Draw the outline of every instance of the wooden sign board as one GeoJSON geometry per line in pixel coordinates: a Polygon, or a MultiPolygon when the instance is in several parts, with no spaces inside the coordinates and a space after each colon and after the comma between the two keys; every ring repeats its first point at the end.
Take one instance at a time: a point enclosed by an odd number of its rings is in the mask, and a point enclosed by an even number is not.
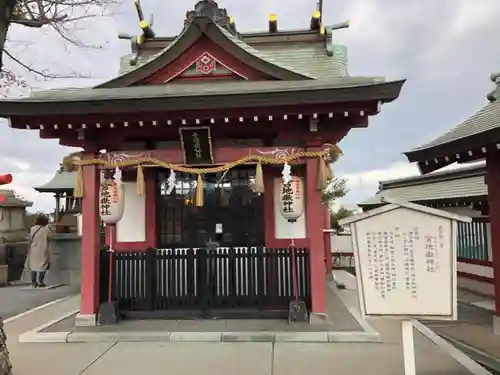
{"type": "Polygon", "coordinates": [[[210,127],[181,127],[179,130],[184,158],[184,164],[189,165],[211,165],[214,163],[212,149],[212,145],[210,127]]]}
{"type": "Polygon", "coordinates": [[[356,267],[356,274],[361,312],[364,317],[379,317],[455,320],[457,316],[457,281],[456,270],[457,221],[468,221],[472,219],[409,203],[394,203],[340,221],[341,225],[350,224],[356,267]]]}

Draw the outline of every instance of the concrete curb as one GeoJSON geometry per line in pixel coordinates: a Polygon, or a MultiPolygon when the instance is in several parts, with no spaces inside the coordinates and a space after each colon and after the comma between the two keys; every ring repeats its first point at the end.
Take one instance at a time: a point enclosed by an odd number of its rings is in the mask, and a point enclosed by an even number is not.
{"type": "Polygon", "coordinates": [[[18,343],[87,343],[110,342],[229,342],[233,343],[242,342],[257,342],[276,343],[281,342],[324,343],[381,343],[379,332],[347,331],[313,332],[274,332],[268,331],[246,332],[126,332],[41,332],[55,324],[78,313],[78,309],[69,312],[58,318],[24,333],[18,337],[18,343]]]}
{"type": "Polygon", "coordinates": [[[444,334],[439,333],[438,335],[444,339],[445,339],[456,348],[462,352],[467,356],[476,362],[490,370],[492,370],[497,373],[500,372],[500,360],[488,354],[483,351],[471,346],[466,343],[444,334]]]}
{"type": "Polygon", "coordinates": [[[269,331],[247,332],[137,332],[129,331],[119,332],[40,332],[47,328],[79,312],[78,310],[69,312],[58,318],[20,335],[18,341],[20,343],[86,343],[109,342],[229,342],[233,343],[242,342],[255,342],[278,343],[292,342],[311,343],[382,343],[380,335],[367,321],[363,319],[355,308],[347,303],[341,291],[336,289],[333,284],[329,284],[330,287],[360,326],[364,331],[333,331],[311,332],[282,331],[276,332],[269,331]]]}
{"type": "Polygon", "coordinates": [[[494,370],[499,363],[498,360],[491,362],[492,357],[487,358],[484,353],[446,335],[436,333],[431,329],[419,321],[413,320],[411,325],[440,349],[442,350],[464,367],[472,374],[477,375],[493,375],[489,370],[490,369],[494,370]]]}
{"type": "Polygon", "coordinates": [[[458,303],[466,306],[475,307],[475,308],[483,310],[492,314],[495,314],[493,313],[495,312],[490,309],[483,306],[479,305],[478,306],[476,302],[471,302],[463,300],[458,299],[457,301],[458,303]]]}
{"type": "Polygon", "coordinates": [[[381,343],[380,336],[362,332],[245,332],[37,332],[34,330],[25,333],[19,336],[19,343],[87,343],[110,342],[218,342],[236,343],[241,342],[284,343],[286,342],[317,343],[381,343]]]}
{"type": "Polygon", "coordinates": [[[75,296],[73,295],[65,297],[64,297],[44,304],[31,309],[8,318],[4,320],[4,324],[8,324],[19,319],[43,309],[58,303],[63,302],[75,296]]]}
{"type": "Polygon", "coordinates": [[[27,284],[29,285],[21,285],[20,289],[18,290],[25,291],[43,291],[55,289],[56,289],[66,285],[64,284],[57,284],[49,285],[45,287],[35,288],[32,287],[31,284],[27,284]]]}
{"type": "Polygon", "coordinates": [[[44,343],[66,342],[67,335],[71,332],[39,332],[79,312],[79,310],[73,310],[55,319],[37,327],[29,331],[23,333],[19,335],[18,340],[19,343],[44,343]]]}
{"type": "MultiPolygon", "coordinates": [[[[365,333],[375,336],[381,336],[368,322],[368,321],[363,318],[356,308],[350,305],[346,300],[341,290],[337,289],[337,285],[336,280],[328,285],[333,292],[337,297],[344,305],[347,309],[351,315],[361,327],[365,333]]],[[[355,279],[355,276],[348,273],[344,271],[346,276],[355,279]]],[[[349,290],[348,288],[343,290],[349,290]]]]}

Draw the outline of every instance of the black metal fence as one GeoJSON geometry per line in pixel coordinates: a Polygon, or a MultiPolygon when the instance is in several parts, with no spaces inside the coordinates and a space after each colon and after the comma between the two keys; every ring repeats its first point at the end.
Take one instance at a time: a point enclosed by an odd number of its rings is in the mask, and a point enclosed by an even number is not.
{"type": "MultiPolygon", "coordinates": [[[[215,249],[148,249],[143,252],[115,252],[112,257],[113,269],[112,296],[122,310],[141,311],[164,310],[197,310],[202,311],[226,309],[277,310],[287,310],[289,303],[294,297],[291,249],[285,248],[272,249],[261,247],[224,247],[215,249]]],[[[309,253],[307,249],[300,248],[294,250],[296,262],[298,295],[310,306],[310,280],[309,253]]],[[[103,251],[101,255],[101,301],[108,299],[109,252],[103,251]]]]}

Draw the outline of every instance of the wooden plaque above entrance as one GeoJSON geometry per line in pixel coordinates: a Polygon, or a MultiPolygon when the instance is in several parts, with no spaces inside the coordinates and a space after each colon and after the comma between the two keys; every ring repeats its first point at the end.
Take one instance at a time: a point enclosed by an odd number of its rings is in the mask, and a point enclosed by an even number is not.
{"type": "Polygon", "coordinates": [[[179,130],[184,159],[184,164],[191,165],[211,165],[214,163],[212,149],[212,145],[210,127],[181,127],[179,130]]]}

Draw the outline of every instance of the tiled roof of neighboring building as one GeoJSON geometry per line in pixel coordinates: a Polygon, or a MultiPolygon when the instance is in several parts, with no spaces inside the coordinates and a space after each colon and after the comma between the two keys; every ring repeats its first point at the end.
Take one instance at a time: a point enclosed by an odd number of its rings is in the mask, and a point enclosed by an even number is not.
{"type": "Polygon", "coordinates": [[[496,85],[495,89],[486,96],[490,103],[485,106],[469,118],[446,133],[423,145],[415,148],[405,153],[410,162],[427,162],[430,160],[440,158],[446,158],[448,165],[459,159],[450,156],[462,153],[488,145],[500,142],[500,73],[491,74],[491,79],[496,85]]]}
{"type": "Polygon", "coordinates": [[[43,185],[33,188],[37,191],[43,193],[47,192],[51,192],[55,193],[60,192],[72,191],[74,188],[76,180],[76,173],[74,172],[58,171],[51,180],[43,185]]]}
{"type": "Polygon", "coordinates": [[[10,190],[0,190],[0,207],[31,207],[33,204],[33,202],[27,201],[21,198],[16,196],[14,191],[10,190]]]}
{"type": "Polygon", "coordinates": [[[487,186],[485,182],[485,167],[481,165],[468,167],[462,169],[400,179],[387,181],[383,181],[379,183],[379,192],[374,196],[360,203],[360,207],[374,206],[382,204],[382,197],[391,198],[403,201],[414,202],[424,202],[446,200],[461,198],[465,199],[467,198],[487,196],[487,186]]]}
{"type": "Polygon", "coordinates": [[[428,149],[471,136],[496,128],[500,128],[500,101],[495,101],[490,103],[460,124],[452,129],[448,132],[429,142],[413,149],[408,153],[428,149]]]}

